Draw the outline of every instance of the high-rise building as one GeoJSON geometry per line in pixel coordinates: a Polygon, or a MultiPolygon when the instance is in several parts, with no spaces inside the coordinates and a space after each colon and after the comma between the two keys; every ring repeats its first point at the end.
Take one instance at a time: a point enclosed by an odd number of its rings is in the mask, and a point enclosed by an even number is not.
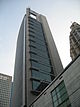
{"type": "Polygon", "coordinates": [[[71,27],[70,38],[70,55],[72,59],[72,60],[76,58],[80,53],[80,25],[78,23],[74,22],[74,24],[73,22],[71,26],[70,29],[71,27]]]}
{"type": "Polygon", "coordinates": [[[0,107],[9,107],[10,106],[10,102],[11,92],[11,85],[12,77],[7,75],[5,75],[1,73],[0,74],[0,107]]]}
{"type": "Polygon", "coordinates": [[[16,57],[15,61],[14,78],[13,88],[12,103],[12,107],[29,107],[29,106],[32,102],[42,91],[61,71],[62,73],[63,68],[59,55],[54,42],[52,35],[50,30],[46,19],[45,16],[44,16],[33,11],[28,8],[26,14],[23,19],[20,29],[17,41],[16,57]]]}

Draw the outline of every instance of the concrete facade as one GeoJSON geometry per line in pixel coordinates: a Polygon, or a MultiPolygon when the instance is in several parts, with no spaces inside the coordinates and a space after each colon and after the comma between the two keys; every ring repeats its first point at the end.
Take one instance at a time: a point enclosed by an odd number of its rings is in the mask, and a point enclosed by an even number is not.
{"type": "Polygon", "coordinates": [[[28,8],[26,14],[23,19],[20,29],[17,42],[16,56],[15,61],[14,78],[13,88],[12,101],[12,107],[29,107],[29,106],[33,101],[42,91],[59,73],[63,71],[63,67],[57,50],[51,33],[46,19],[45,16],[44,16],[33,11],[28,8]]]}
{"type": "Polygon", "coordinates": [[[70,37],[69,36],[70,40],[70,55],[72,59],[72,60],[76,58],[80,53],[80,25],[77,23],[76,22],[72,23],[72,24],[70,28],[71,28],[70,37]]]}
{"type": "Polygon", "coordinates": [[[7,75],[3,74],[0,73],[0,107],[9,107],[10,105],[11,91],[11,85],[12,77],[7,75]]]}
{"type": "Polygon", "coordinates": [[[56,87],[57,87],[63,80],[68,94],[69,100],[71,105],[69,106],[60,105],[57,107],[80,107],[80,55],[66,67],[62,73],[55,78],[55,80],[53,80],[53,82],[39,95],[29,107],[56,107],[58,106],[54,106],[52,99],[51,93],[55,88],[56,87]]]}

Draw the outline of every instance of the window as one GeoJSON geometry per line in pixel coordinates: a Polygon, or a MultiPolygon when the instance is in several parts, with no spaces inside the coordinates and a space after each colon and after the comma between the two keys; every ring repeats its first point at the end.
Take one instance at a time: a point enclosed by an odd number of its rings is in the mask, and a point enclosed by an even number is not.
{"type": "Polygon", "coordinates": [[[34,81],[33,79],[32,84],[32,88],[33,90],[37,90],[38,86],[39,88],[40,82],[36,81],[34,81]]]}
{"type": "Polygon", "coordinates": [[[48,67],[38,63],[33,61],[31,61],[31,63],[32,67],[43,71],[50,72],[51,72],[51,67],[48,67]]]}
{"type": "Polygon", "coordinates": [[[34,59],[32,58],[37,59],[37,61],[48,66],[50,66],[50,59],[48,57],[47,59],[43,57],[41,57],[32,53],[30,53],[31,58],[34,59]]]}
{"type": "Polygon", "coordinates": [[[33,70],[32,71],[32,77],[36,79],[47,81],[51,82],[51,76],[47,74],[45,74],[39,71],[33,70]]]}
{"type": "Polygon", "coordinates": [[[30,14],[30,16],[31,18],[36,19],[36,16],[32,14],[30,14]]]}
{"type": "Polygon", "coordinates": [[[30,24],[29,27],[29,28],[34,30],[37,31],[41,32],[42,34],[42,28],[36,27],[30,24]]]}
{"type": "Polygon", "coordinates": [[[64,82],[63,80],[51,93],[52,97],[53,104],[54,106],[52,107],[71,107],[71,106],[68,95],[64,82]]]}
{"type": "Polygon", "coordinates": [[[49,57],[46,51],[42,51],[32,47],[30,47],[30,50],[37,53],[38,55],[43,56],[47,58],[49,58],[49,57]]]}

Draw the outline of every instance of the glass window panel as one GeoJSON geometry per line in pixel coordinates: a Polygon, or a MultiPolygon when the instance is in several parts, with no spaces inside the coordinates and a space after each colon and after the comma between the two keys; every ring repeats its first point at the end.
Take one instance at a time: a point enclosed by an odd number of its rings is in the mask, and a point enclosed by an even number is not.
{"type": "Polygon", "coordinates": [[[41,51],[35,48],[31,47],[30,46],[30,50],[37,53],[38,55],[47,57],[48,59],[48,55],[47,52],[41,51]]]}
{"type": "Polygon", "coordinates": [[[38,79],[42,80],[51,81],[51,76],[40,72],[38,71],[32,70],[32,77],[38,79]]]}
{"type": "Polygon", "coordinates": [[[38,44],[42,45],[46,45],[45,41],[40,40],[35,38],[31,38],[30,36],[30,40],[33,41],[34,41],[38,44]]]}
{"type": "Polygon", "coordinates": [[[30,36],[37,39],[44,41],[45,41],[44,37],[42,36],[40,36],[33,34],[30,33],[29,36],[30,36]]]}
{"type": "Polygon", "coordinates": [[[64,83],[63,82],[60,84],[59,85],[56,89],[57,93],[59,91],[64,87],[65,87],[64,83]]]}
{"type": "Polygon", "coordinates": [[[53,102],[55,102],[57,99],[56,93],[53,98],[53,102]]]}
{"type": "MultiPolygon", "coordinates": [[[[55,99],[55,95],[57,99],[57,102],[59,103],[58,107],[68,107],[68,105],[70,105],[69,97],[68,96],[65,85],[64,86],[64,82],[60,82],[62,83],[58,85],[55,89],[55,90],[52,91],[52,98],[55,99]],[[64,101],[65,101],[65,102],[64,103],[64,101]]],[[[56,100],[52,100],[54,101],[56,100]]],[[[56,103],[52,103],[54,104],[56,103]]],[[[55,106],[56,105],[54,105],[54,106],[55,106]]]]}
{"type": "Polygon", "coordinates": [[[38,63],[33,61],[31,61],[32,67],[34,67],[41,70],[48,72],[51,72],[51,67],[48,67],[38,63]]]}
{"type": "Polygon", "coordinates": [[[44,44],[36,43],[37,42],[32,39],[30,39],[30,43],[32,46],[32,44],[36,46],[37,45],[41,46],[46,47],[46,46],[45,42],[44,44]],[[33,43],[33,41],[34,41],[34,42],[33,43]]]}
{"type": "Polygon", "coordinates": [[[61,98],[60,96],[60,98],[62,102],[68,98],[68,96],[66,92],[61,98]]]}
{"type": "Polygon", "coordinates": [[[31,27],[29,27],[29,29],[31,32],[40,33],[38,34],[43,34],[43,32],[39,29],[40,30],[36,29],[35,29],[31,27]]]}
{"type": "Polygon", "coordinates": [[[33,61],[31,61],[32,67],[33,67],[39,68],[38,64],[39,66],[39,64],[33,61]]]}
{"type": "Polygon", "coordinates": [[[54,107],[57,107],[58,106],[58,102],[57,100],[54,104],[54,107]]]}
{"type": "Polygon", "coordinates": [[[35,43],[32,45],[29,46],[32,47],[33,47],[39,50],[40,51],[48,52],[47,51],[47,50],[46,46],[37,44],[36,46],[35,43]]]}
{"type": "Polygon", "coordinates": [[[38,23],[36,24],[41,25],[40,22],[29,17],[29,21],[33,22],[34,23],[38,23]]]}
{"type": "Polygon", "coordinates": [[[36,90],[40,84],[40,82],[36,81],[33,80],[32,82],[32,86],[33,90],[36,90]]]}
{"type": "Polygon", "coordinates": [[[55,89],[52,93],[53,98],[56,93],[55,89]]]}
{"type": "Polygon", "coordinates": [[[37,31],[41,32],[42,34],[42,28],[31,26],[33,25],[29,25],[29,28],[34,30],[37,31]]]}
{"type": "Polygon", "coordinates": [[[39,69],[41,69],[47,72],[51,72],[51,67],[48,67],[41,64],[39,64],[39,69]]]}
{"type": "Polygon", "coordinates": [[[36,37],[30,36],[30,39],[35,41],[36,43],[38,40],[39,44],[43,44],[44,43],[45,45],[45,40],[44,39],[42,40],[36,37]]]}
{"type": "Polygon", "coordinates": [[[67,93],[65,87],[61,89],[57,94],[58,98],[60,97],[65,93],[67,93]]]}
{"type": "Polygon", "coordinates": [[[30,30],[29,34],[39,38],[42,39],[44,39],[43,33],[40,33],[38,34],[31,30],[30,30]]]}
{"type": "Polygon", "coordinates": [[[30,45],[33,46],[34,46],[38,49],[45,51],[47,51],[47,49],[46,45],[42,45],[34,43],[31,43],[30,41],[30,45]]]}
{"type": "Polygon", "coordinates": [[[29,21],[29,25],[30,25],[36,28],[41,29],[41,26],[36,24],[31,21],[29,21]]]}

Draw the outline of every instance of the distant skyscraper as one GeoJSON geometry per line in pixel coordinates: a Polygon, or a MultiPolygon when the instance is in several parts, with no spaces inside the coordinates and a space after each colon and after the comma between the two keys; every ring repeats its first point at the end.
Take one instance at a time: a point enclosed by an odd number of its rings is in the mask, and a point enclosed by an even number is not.
{"type": "Polygon", "coordinates": [[[78,23],[74,22],[71,26],[70,29],[71,27],[70,38],[70,55],[72,59],[72,60],[76,58],[80,53],[80,25],[78,23]]]}
{"type": "Polygon", "coordinates": [[[10,106],[10,102],[11,90],[11,83],[12,77],[7,75],[1,74],[0,72],[0,107],[9,107],[10,106]]]}
{"type": "Polygon", "coordinates": [[[12,103],[12,107],[29,107],[29,106],[31,103],[48,84],[63,70],[63,67],[59,56],[50,30],[46,19],[45,16],[44,16],[33,11],[28,8],[27,11],[27,12],[23,19],[20,29],[17,42],[17,46],[15,63],[14,78],[13,88],[12,103]]]}

